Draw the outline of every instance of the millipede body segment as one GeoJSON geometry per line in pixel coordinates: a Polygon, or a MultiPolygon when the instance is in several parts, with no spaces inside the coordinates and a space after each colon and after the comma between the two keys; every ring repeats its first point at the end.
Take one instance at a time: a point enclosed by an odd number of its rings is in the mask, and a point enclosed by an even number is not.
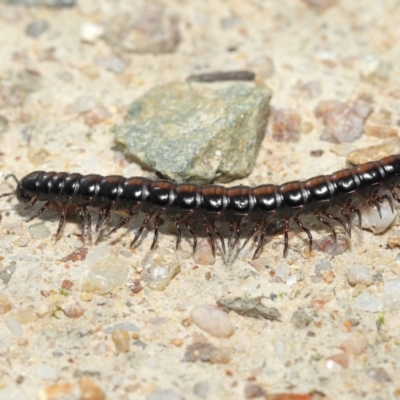
{"type": "Polygon", "coordinates": [[[368,205],[373,206],[381,213],[381,205],[385,199],[393,209],[393,199],[400,203],[400,199],[396,191],[400,186],[400,155],[393,155],[374,162],[370,162],[351,168],[341,170],[330,175],[322,175],[303,181],[293,181],[278,185],[267,184],[255,187],[239,186],[228,188],[218,185],[201,186],[188,183],[180,184],[165,180],[153,180],[141,177],[124,178],[118,175],[102,176],[94,174],[84,175],[77,173],[34,171],[19,180],[13,175],[18,187],[12,192],[4,193],[0,197],[15,195],[20,202],[29,204],[24,209],[29,209],[38,201],[46,202],[29,220],[37,217],[53,202],[61,205],[61,215],[57,233],[58,237],[64,224],[68,205],[76,206],[80,217],[82,235],[91,234],[92,219],[88,207],[100,209],[95,230],[100,229],[112,210],[126,211],[127,216],[107,234],[109,235],[128,223],[137,213],[144,213],[145,217],[130,246],[136,242],[150,221],[154,220],[154,237],[151,248],[156,246],[159,227],[163,220],[174,221],[177,235],[177,248],[181,240],[183,227],[192,234],[194,250],[197,242],[197,236],[192,224],[200,222],[210,242],[213,253],[215,253],[215,239],[220,240],[222,249],[225,253],[225,238],[220,229],[224,224],[228,229],[228,246],[233,249],[238,243],[242,233],[244,224],[250,224],[251,229],[245,238],[244,247],[253,236],[257,236],[254,257],[259,255],[264,245],[269,226],[273,224],[283,226],[284,236],[284,255],[288,250],[288,235],[292,221],[307,234],[311,248],[312,234],[302,221],[303,216],[311,215],[328,228],[336,239],[335,223],[339,223],[350,236],[351,232],[351,216],[356,213],[361,228],[362,217],[359,207],[361,201],[366,201],[368,205]]]}

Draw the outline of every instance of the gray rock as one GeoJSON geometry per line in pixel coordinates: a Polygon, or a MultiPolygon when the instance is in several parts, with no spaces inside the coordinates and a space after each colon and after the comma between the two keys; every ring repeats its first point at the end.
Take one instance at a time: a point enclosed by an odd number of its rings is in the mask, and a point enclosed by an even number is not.
{"type": "Polygon", "coordinates": [[[75,0],[0,0],[0,3],[5,3],[18,5],[31,6],[35,6],[56,7],[54,8],[69,7],[74,6],[76,2],[75,0]]]}
{"type": "Polygon", "coordinates": [[[382,311],[383,307],[383,301],[379,298],[368,292],[361,292],[355,299],[355,303],[354,305],[356,309],[363,311],[371,312],[373,313],[382,311]]]}
{"type": "Polygon", "coordinates": [[[399,309],[400,307],[400,278],[395,278],[397,279],[390,279],[386,281],[385,281],[383,290],[384,298],[383,297],[385,307],[389,308],[390,309],[399,309]]]}
{"type": "Polygon", "coordinates": [[[15,261],[11,261],[8,266],[0,270],[0,281],[2,281],[4,285],[7,285],[9,282],[13,274],[15,273],[17,264],[15,261]]]}
{"type": "Polygon", "coordinates": [[[223,183],[248,175],[253,169],[260,143],[264,135],[270,98],[272,93],[269,88],[256,86],[250,83],[232,83],[206,84],[174,82],[163,86],[157,86],[131,105],[123,124],[114,128],[115,140],[126,147],[128,154],[145,167],[156,171],[162,176],[179,182],[184,181],[207,183],[217,179],[223,183]]]}
{"type": "Polygon", "coordinates": [[[35,20],[28,24],[25,31],[27,35],[36,38],[38,37],[48,29],[49,25],[46,20],[41,19],[37,19],[39,20],[35,20]]]}
{"type": "Polygon", "coordinates": [[[147,394],[146,400],[184,400],[184,399],[179,393],[172,389],[167,389],[169,390],[155,391],[153,392],[148,395],[147,394]]]}

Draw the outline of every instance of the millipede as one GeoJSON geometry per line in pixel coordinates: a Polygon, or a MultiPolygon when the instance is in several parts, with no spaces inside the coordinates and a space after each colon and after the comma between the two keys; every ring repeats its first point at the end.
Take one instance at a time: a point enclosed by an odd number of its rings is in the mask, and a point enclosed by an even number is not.
{"type": "Polygon", "coordinates": [[[142,177],[125,178],[119,175],[100,176],[96,174],[84,175],[77,173],[34,171],[19,180],[13,174],[7,175],[16,181],[17,188],[12,192],[1,194],[0,197],[16,196],[19,202],[27,204],[23,210],[31,209],[36,202],[45,202],[43,206],[27,220],[29,221],[41,215],[52,202],[61,205],[61,214],[56,236],[58,238],[66,219],[67,206],[72,205],[76,207],[79,215],[82,236],[92,235],[92,217],[88,208],[99,208],[95,231],[99,231],[112,210],[127,212],[126,217],[108,232],[109,236],[130,222],[135,215],[141,213],[145,216],[130,245],[134,245],[152,220],[154,225],[154,234],[151,249],[156,246],[160,224],[166,220],[174,222],[177,237],[176,244],[177,250],[182,238],[182,227],[186,228],[193,239],[193,252],[196,248],[198,232],[192,227],[199,224],[207,237],[214,255],[216,251],[216,240],[220,241],[223,253],[236,247],[243,236],[242,249],[255,236],[255,250],[252,258],[258,257],[265,245],[269,226],[280,226],[284,236],[284,256],[288,254],[290,229],[292,222],[306,233],[311,251],[313,239],[311,231],[305,226],[303,217],[311,216],[331,231],[335,241],[338,235],[334,226],[338,224],[351,237],[352,215],[358,216],[358,227],[362,227],[361,201],[376,209],[382,219],[381,204],[386,200],[394,213],[393,200],[400,203],[400,199],[396,190],[400,188],[400,155],[393,155],[381,159],[338,171],[330,175],[320,175],[304,181],[298,180],[285,183],[281,185],[266,184],[254,187],[244,186],[225,187],[218,185],[201,186],[193,183],[177,183],[167,180],[153,180],[142,177]],[[249,224],[248,234],[243,235],[243,227],[249,224]],[[228,234],[223,235],[223,227],[228,234]]]}

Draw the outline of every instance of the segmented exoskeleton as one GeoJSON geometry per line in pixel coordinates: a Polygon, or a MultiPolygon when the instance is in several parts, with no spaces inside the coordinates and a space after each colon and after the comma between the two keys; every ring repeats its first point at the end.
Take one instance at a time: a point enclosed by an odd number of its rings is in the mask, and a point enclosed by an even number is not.
{"type": "Polygon", "coordinates": [[[65,221],[67,205],[76,205],[80,217],[82,234],[91,233],[92,218],[88,208],[99,208],[99,213],[96,225],[96,232],[100,229],[112,210],[122,210],[127,212],[127,216],[109,232],[108,236],[127,224],[137,213],[144,213],[145,217],[131,243],[132,247],[152,219],[154,223],[154,236],[151,248],[155,247],[157,241],[159,228],[162,219],[174,220],[177,236],[176,248],[181,241],[183,225],[193,237],[193,248],[196,248],[197,236],[192,227],[194,222],[200,221],[210,242],[213,253],[215,254],[215,237],[220,240],[223,253],[226,249],[225,239],[219,228],[220,224],[226,224],[228,229],[228,246],[233,249],[238,243],[242,233],[243,223],[251,224],[251,231],[246,235],[243,246],[257,233],[256,247],[253,258],[260,254],[265,242],[268,226],[272,224],[283,225],[284,239],[284,256],[288,250],[288,237],[291,220],[307,234],[311,250],[313,237],[310,231],[302,222],[302,216],[312,215],[329,229],[336,240],[337,235],[334,225],[335,220],[351,236],[351,215],[356,214],[361,228],[362,217],[359,207],[360,201],[364,200],[381,214],[381,203],[387,199],[393,212],[393,199],[400,203],[399,197],[396,191],[400,184],[400,155],[393,155],[374,162],[370,162],[351,168],[341,170],[330,175],[322,175],[303,181],[294,181],[278,185],[267,184],[252,188],[247,186],[236,186],[228,188],[218,185],[199,186],[195,184],[185,183],[180,184],[165,180],[153,180],[141,177],[124,178],[118,175],[102,176],[94,174],[84,175],[77,173],[34,171],[18,181],[15,175],[10,175],[17,181],[17,187],[13,192],[1,194],[0,197],[15,195],[20,202],[29,204],[24,209],[30,209],[38,200],[46,203],[29,220],[36,219],[53,201],[61,206],[61,216],[56,236],[58,237],[65,221]]]}

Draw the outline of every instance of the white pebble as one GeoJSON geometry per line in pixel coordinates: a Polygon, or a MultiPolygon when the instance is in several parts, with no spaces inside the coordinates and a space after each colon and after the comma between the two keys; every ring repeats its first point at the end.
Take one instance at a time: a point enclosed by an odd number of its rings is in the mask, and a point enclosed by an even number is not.
{"type": "Polygon", "coordinates": [[[396,217],[397,213],[396,212],[392,213],[390,206],[385,202],[381,207],[382,218],[380,218],[379,214],[375,207],[371,207],[367,206],[361,208],[362,216],[362,228],[372,231],[375,234],[379,234],[385,232],[393,222],[396,217]]]}
{"type": "Polygon", "coordinates": [[[66,297],[60,301],[58,305],[67,317],[72,318],[77,318],[81,317],[84,313],[84,309],[83,308],[77,300],[69,296],[70,297],[66,297]]]}
{"type": "Polygon", "coordinates": [[[233,335],[235,331],[235,329],[229,317],[229,315],[219,308],[213,305],[197,305],[191,310],[190,317],[193,323],[206,332],[215,337],[229,337],[233,335]]]}
{"type": "Polygon", "coordinates": [[[215,262],[215,257],[212,252],[212,250],[210,244],[207,239],[203,239],[198,242],[195,253],[193,255],[194,260],[197,264],[204,265],[213,265],[215,262]]]}
{"type": "Polygon", "coordinates": [[[384,287],[383,291],[384,295],[384,305],[389,308],[396,309],[400,308],[400,278],[388,280],[384,283],[384,287]]]}
{"type": "Polygon", "coordinates": [[[15,337],[21,337],[23,333],[23,329],[20,323],[16,320],[11,318],[8,318],[4,320],[5,324],[9,330],[11,334],[15,337]]]}
{"type": "Polygon", "coordinates": [[[58,379],[59,375],[57,369],[45,364],[42,364],[36,367],[36,376],[41,379],[52,381],[58,379]]]}
{"type": "Polygon", "coordinates": [[[35,223],[37,224],[30,225],[28,229],[32,238],[36,240],[41,240],[46,238],[50,236],[51,232],[49,228],[42,223],[35,223]]]}
{"type": "Polygon", "coordinates": [[[383,300],[365,291],[365,292],[360,293],[355,299],[355,301],[354,308],[363,311],[371,312],[373,313],[382,311],[383,307],[383,300]]]}
{"type": "Polygon", "coordinates": [[[352,285],[361,284],[368,286],[372,285],[374,281],[373,280],[373,275],[371,271],[367,268],[361,265],[357,264],[355,264],[355,265],[351,267],[347,275],[348,282],[352,285]]]}
{"type": "Polygon", "coordinates": [[[160,247],[155,251],[150,251],[142,262],[143,268],[141,274],[141,278],[147,285],[147,286],[153,290],[157,290],[162,291],[168,286],[171,281],[181,270],[180,263],[176,252],[172,250],[160,247]]]}
{"type": "Polygon", "coordinates": [[[318,260],[315,265],[315,273],[317,277],[322,277],[322,272],[324,271],[328,271],[332,270],[332,264],[327,260],[318,260]]]}
{"type": "Polygon", "coordinates": [[[89,22],[84,22],[81,26],[80,32],[82,41],[83,41],[87,43],[95,43],[95,41],[99,39],[104,33],[104,27],[101,25],[89,22]]]}
{"type": "Polygon", "coordinates": [[[359,331],[351,331],[353,332],[344,333],[340,335],[339,339],[339,343],[338,347],[342,349],[347,355],[351,355],[358,356],[365,352],[368,346],[368,342],[366,337],[363,332],[359,331]]]}
{"type": "Polygon", "coordinates": [[[146,400],[184,400],[184,399],[179,393],[172,389],[167,389],[169,390],[155,391],[146,396],[146,400]]]}
{"type": "Polygon", "coordinates": [[[126,260],[115,256],[111,256],[93,264],[87,272],[82,282],[82,291],[91,293],[95,293],[103,295],[110,292],[117,287],[122,286],[125,282],[128,272],[129,266],[126,260]]]}
{"type": "Polygon", "coordinates": [[[276,279],[277,277],[280,281],[285,282],[287,281],[289,277],[289,273],[290,269],[288,264],[285,263],[276,269],[275,273],[276,279]]]}

